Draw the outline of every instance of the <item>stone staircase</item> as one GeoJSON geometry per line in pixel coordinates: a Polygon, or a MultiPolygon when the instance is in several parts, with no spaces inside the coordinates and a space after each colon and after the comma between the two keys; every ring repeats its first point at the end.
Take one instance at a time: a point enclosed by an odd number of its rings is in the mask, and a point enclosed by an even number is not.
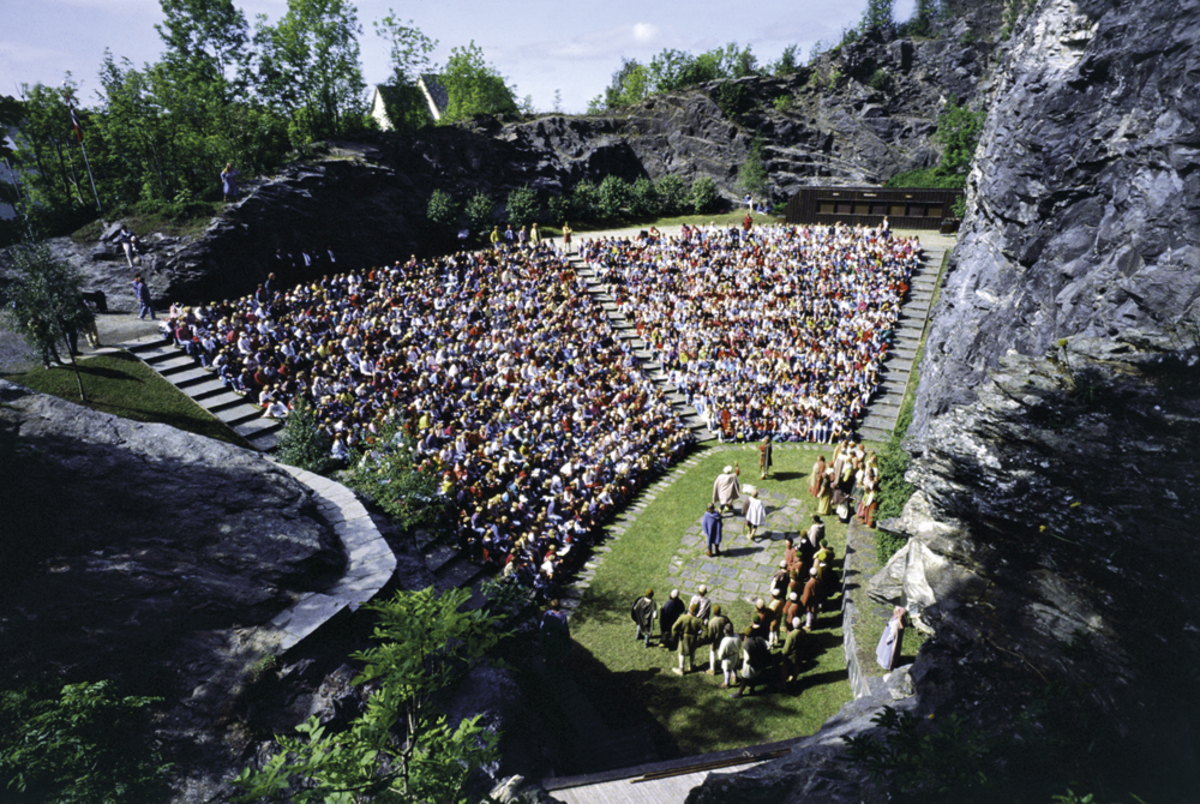
{"type": "Polygon", "coordinates": [[[952,244],[952,239],[929,237],[922,233],[924,250],[922,262],[912,275],[908,297],[903,303],[894,334],[892,347],[882,367],[880,389],[870,403],[857,431],[862,439],[887,442],[894,431],[909,380],[914,370],[919,345],[927,324],[945,253],[952,244]]]}
{"type": "Polygon", "coordinates": [[[694,408],[687,403],[686,397],[671,385],[661,363],[656,360],[645,340],[639,336],[634,325],[625,318],[607,287],[577,253],[570,257],[571,264],[575,271],[587,281],[589,294],[604,310],[618,338],[627,344],[639,362],[641,369],[656,387],[662,390],[683,423],[691,430],[699,442],[716,441],[716,436],[709,431],[704,421],[694,408]]]}
{"type": "Polygon", "coordinates": [[[215,372],[202,366],[177,348],[169,340],[159,337],[150,337],[120,345],[124,349],[140,359],[260,451],[269,451],[276,445],[283,422],[262,417],[262,410],[249,398],[226,389],[215,372]]]}

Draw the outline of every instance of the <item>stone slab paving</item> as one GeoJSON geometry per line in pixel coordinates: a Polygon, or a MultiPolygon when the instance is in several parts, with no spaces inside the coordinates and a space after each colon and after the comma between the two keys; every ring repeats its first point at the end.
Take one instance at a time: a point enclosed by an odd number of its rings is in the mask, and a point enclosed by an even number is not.
{"type": "Polygon", "coordinates": [[[370,601],[390,580],[396,568],[396,558],[363,506],[348,488],[327,478],[295,467],[278,464],[295,478],[312,489],[317,507],[343,544],[349,559],[344,576],[329,589],[304,595],[292,608],[279,614],[270,624],[281,633],[279,652],[285,652],[335,617],[346,611],[355,611],[362,603],[370,601]]]}

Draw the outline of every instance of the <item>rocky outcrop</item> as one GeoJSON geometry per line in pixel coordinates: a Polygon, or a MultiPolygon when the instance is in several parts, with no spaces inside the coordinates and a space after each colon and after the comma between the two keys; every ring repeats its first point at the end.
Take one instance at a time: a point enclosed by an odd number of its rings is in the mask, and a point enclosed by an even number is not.
{"type": "Polygon", "coordinates": [[[204,789],[234,773],[243,739],[229,729],[241,692],[278,645],[278,635],[265,625],[300,596],[338,579],[345,559],[305,488],[256,453],[156,424],[143,424],[95,412],[0,381],[0,493],[5,496],[4,560],[0,566],[0,667],[9,682],[45,674],[63,681],[114,679],[119,689],[134,694],[163,696],[167,704],[154,729],[167,757],[177,763],[181,786],[204,789]]]}

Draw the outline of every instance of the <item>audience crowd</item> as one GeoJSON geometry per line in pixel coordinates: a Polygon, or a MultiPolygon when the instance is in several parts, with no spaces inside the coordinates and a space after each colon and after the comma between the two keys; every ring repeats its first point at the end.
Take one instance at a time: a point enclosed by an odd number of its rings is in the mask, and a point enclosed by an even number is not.
{"type": "Polygon", "coordinates": [[[166,327],[178,345],[203,364],[212,367],[230,388],[256,399],[269,416],[284,417],[299,397],[314,405],[322,428],[333,438],[333,455],[344,458],[393,424],[414,439],[419,467],[442,478],[442,491],[457,502],[459,544],[477,558],[491,562],[553,597],[555,578],[578,542],[591,540],[611,512],[675,459],[693,438],[664,397],[641,372],[628,346],[616,338],[602,308],[591,297],[564,257],[545,244],[523,248],[470,253],[335,275],[284,292],[265,284],[243,300],[191,307],[172,306],[166,327]]]}
{"type": "Polygon", "coordinates": [[[581,254],[609,287],[623,313],[635,326],[678,388],[725,440],[756,440],[769,435],[784,441],[835,442],[852,435],[868,401],[878,388],[880,371],[920,248],[917,238],[893,237],[886,228],[766,226],[746,229],[684,226],[680,236],[662,236],[655,230],[640,238],[599,238],[582,244],[581,254]]]}

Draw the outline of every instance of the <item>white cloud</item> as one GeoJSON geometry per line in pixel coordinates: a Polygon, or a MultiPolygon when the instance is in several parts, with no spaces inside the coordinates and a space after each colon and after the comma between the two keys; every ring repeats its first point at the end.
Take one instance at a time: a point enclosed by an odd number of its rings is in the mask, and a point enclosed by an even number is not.
{"type": "Polygon", "coordinates": [[[636,23],[633,27],[633,39],[642,44],[650,44],[655,40],[658,34],[658,28],[652,24],[644,23],[636,23]]]}

